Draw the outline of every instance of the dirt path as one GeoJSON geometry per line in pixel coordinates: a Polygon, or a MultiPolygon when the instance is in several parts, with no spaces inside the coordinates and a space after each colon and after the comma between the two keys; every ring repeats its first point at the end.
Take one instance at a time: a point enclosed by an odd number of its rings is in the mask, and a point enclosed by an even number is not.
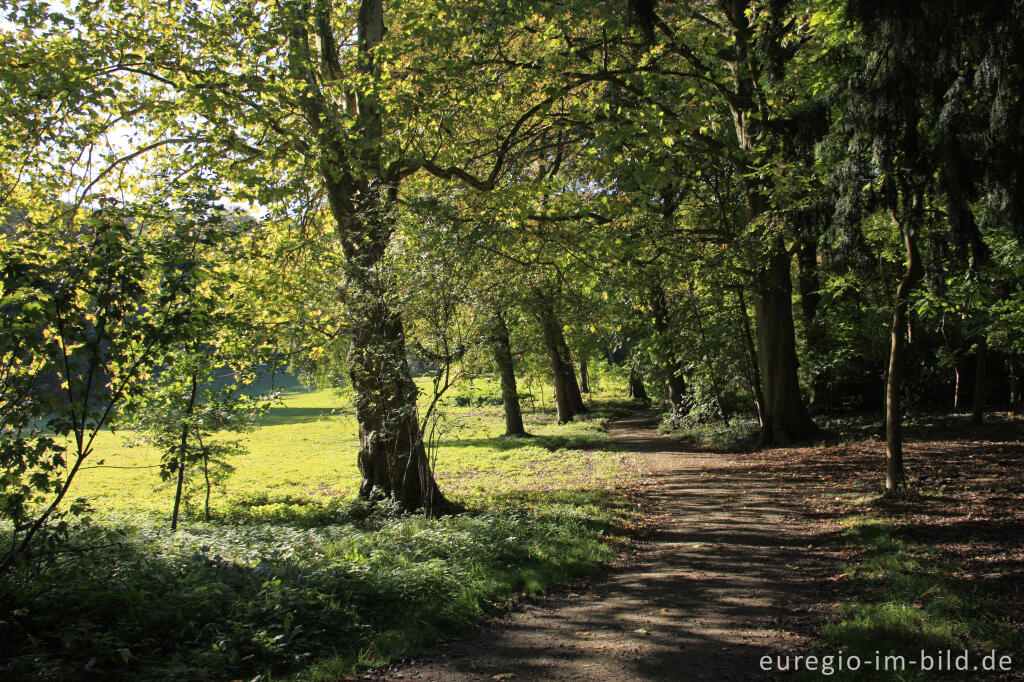
{"type": "Polygon", "coordinates": [[[609,432],[621,448],[642,453],[651,475],[643,507],[654,518],[654,531],[638,544],[635,555],[607,569],[588,586],[576,586],[575,591],[538,600],[501,619],[490,622],[462,639],[437,646],[430,658],[376,672],[375,679],[474,680],[747,680],[771,678],[759,666],[760,656],[801,649],[807,644],[797,632],[807,630],[821,567],[814,527],[802,518],[794,492],[768,476],[756,455],[728,455],[692,451],[652,430],[653,413],[641,413],[609,425],[609,432]]]}

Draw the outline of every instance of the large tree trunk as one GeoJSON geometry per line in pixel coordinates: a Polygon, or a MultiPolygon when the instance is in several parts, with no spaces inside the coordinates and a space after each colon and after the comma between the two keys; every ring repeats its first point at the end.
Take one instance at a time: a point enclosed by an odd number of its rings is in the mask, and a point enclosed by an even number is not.
{"type": "Polygon", "coordinates": [[[501,314],[496,312],[489,332],[489,336],[496,364],[499,372],[506,428],[505,436],[522,436],[526,434],[521,411],[516,380],[514,362],[512,354],[508,328],[501,314]]]}
{"type": "Polygon", "coordinates": [[[755,301],[755,312],[757,324],[757,347],[765,404],[765,422],[762,432],[762,444],[784,444],[816,434],[818,430],[802,401],[800,390],[792,310],[792,285],[790,272],[791,256],[789,252],[778,247],[770,256],[768,267],[759,273],[755,301]]]}
{"type": "Polygon", "coordinates": [[[569,350],[562,331],[562,327],[555,313],[551,299],[541,293],[536,293],[535,298],[537,312],[542,329],[552,368],[558,423],[566,423],[572,420],[574,416],[583,414],[586,410],[575,374],[569,350]]]}
{"type": "Polygon", "coordinates": [[[979,425],[984,423],[984,410],[987,393],[986,368],[987,360],[987,337],[983,332],[978,341],[976,347],[976,365],[972,411],[972,422],[979,425]]]}
{"type": "Polygon", "coordinates": [[[817,257],[817,242],[809,240],[802,243],[797,253],[799,268],[798,280],[800,297],[800,303],[807,355],[810,361],[811,369],[808,373],[810,388],[809,405],[813,408],[821,408],[825,393],[823,378],[816,365],[827,355],[825,330],[817,313],[821,296],[817,257]]]}
{"type": "MultiPolygon", "coordinates": [[[[343,93],[352,106],[339,106],[334,98],[347,85],[341,82],[340,53],[333,31],[331,2],[319,1],[292,16],[286,28],[288,43],[287,68],[294,79],[302,84],[295,97],[315,141],[309,153],[316,163],[346,262],[345,308],[351,344],[348,358],[360,435],[359,467],[363,477],[359,495],[371,499],[385,497],[395,500],[404,512],[422,508],[429,514],[456,508],[440,494],[430,469],[418,423],[417,392],[405,355],[405,339],[400,313],[391,308],[393,284],[381,265],[395,226],[392,209],[395,205],[400,177],[388,173],[383,155],[386,139],[383,119],[373,86],[364,91],[343,93]],[[325,95],[322,84],[334,85],[339,90],[325,95]],[[353,130],[360,134],[359,144],[348,143],[353,130]]],[[[385,33],[383,0],[360,0],[356,32],[360,71],[370,83],[384,78],[373,56],[385,33]]]]}
{"type": "MultiPolygon", "coordinates": [[[[755,274],[755,312],[758,356],[764,396],[764,416],[761,438],[762,444],[785,444],[817,433],[818,429],[810,417],[801,397],[799,381],[792,307],[791,255],[780,239],[772,237],[762,226],[754,230],[767,248],[767,264],[755,274]]],[[[773,134],[768,124],[771,112],[764,108],[750,64],[758,62],[756,32],[752,29],[751,18],[744,10],[744,2],[726,3],[726,15],[734,43],[730,49],[734,56],[726,60],[733,73],[732,93],[727,99],[732,116],[740,154],[732,162],[739,173],[746,211],[744,229],[752,228],[772,210],[769,197],[773,189],[759,177],[762,161],[756,160],[758,147],[767,144],[773,134]]]]}
{"type": "Polygon", "coordinates": [[[907,271],[898,288],[894,309],[891,333],[891,347],[886,389],[886,489],[893,490],[902,487],[906,480],[902,452],[902,421],[901,396],[905,341],[907,330],[907,315],[910,293],[921,279],[922,267],[916,242],[917,214],[920,208],[919,200],[915,197],[910,215],[902,225],[907,262],[907,271]]]}
{"type": "Polygon", "coordinates": [[[362,478],[359,494],[366,499],[392,499],[406,512],[423,508],[429,515],[446,510],[448,504],[434,482],[421,434],[416,400],[418,395],[405,354],[405,338],[401,317],[381,298],[370,295],[355,305],[350,305],[352,338],[349,356],[350,375],[355,395],[356,418],[359,426],[360,444],[358,463],[362,478]]]}
{"type": "Polygon", "coordinates": [[[657,336],[657,343],[668,386],[669,401],[675,413],[686,413],[685,401],[686,385],[682,372],[681,363],[674,359],[675,354],[671,342],[670,318],[665,291],[662,284],[658,283],[651,287],[650,294],[654,326],[657,336]]]}
{"type": "Polygon", "coordinates": [[[445,498],[436,485],[421,434],[417,404],[418,390],[413,380],[406,356],[406,342],[401,314],[390,306],[394,282],[381,266],[393,229],[391,208],[394,204],[397,188],[368,183],[359,194],[358,211],[350,217],[344,214],[332,203],[347,261],[346,313],[351,339],[348,360],[360,436],[359,467],[362,477],[359,495],[366,499],[392,499],[405,512],[423,509],[428,516],[459,509],[445,498]]]}

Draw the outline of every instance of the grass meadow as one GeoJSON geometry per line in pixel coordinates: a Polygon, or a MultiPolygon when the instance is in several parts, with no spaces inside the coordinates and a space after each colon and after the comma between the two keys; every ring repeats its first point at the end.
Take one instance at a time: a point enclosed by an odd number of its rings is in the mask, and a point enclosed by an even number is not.
{"type": "Polygon", "coordinates": [[[103,432],[97,439],[92,460],[76,482],[71,495],[89,500],[91,519],[73,529],[72,545],[80,548],[33,572],[11,576],[2,593],[8,615],[0,617],[0,678],[56,680],[100,679],[163,680],[323,680],[345,678],[364,666],[415,653],[516,599],[577,579],[612,557],[634,514],[628,494],[640,474],[637,456],[616,450],[602,427],[609,417],[631,410],[630,403],[616,398],[614,380],[593,396],[591,411],[586,420],[558,426],[552,408],[527,400],[525,419],[531,438],[503,439],[504,422],[495,382],[479,380],[456,389],[443,404],[433,451],[440,488],[467,507],[467,513],[439,519],[399,516],[382,503],[372,507],[358,501],[357,430],[349,396],[335,391],[305,391],[293,383],[255,431],[236,435],[247,451],[228,461],[233,471],[213,486],[210,521],[204,520],[202,477],[193,476],[184,521],[176,533],[169,530],[173,486],[158,477],[160,453],[145,447],[127,447],[131,434],[103,432]]]}
{"type": "MultiPolygon", "coordinates": [[[[538,404],[523,417],[532,439],[505,439],[502,406],[493,404],[500,393],[495,381],[486,379],[473,382],[443,401],[436,427],[434,461],[439,484],[446,494],[471,506],[483,504],[490,497],[514,492],[563,490],[569,488],[614,486],[624,469],[624,457],[609,452],[602,422],[623,407],[615,402],[613,389],[600,392],[589,420],[563,425],[555,424],[553,409],[538,404]]],[[[356,463],[359,433],[349,392],[333,390],[308,391],[292,381],[255,431],[227,436],[244,444],[246,452],[228,461],[235,470],[213,486],[210,507],[213,515],[239,520],[282,520],[302,514],[301,509],[352,500],[361,481],[356,463]]],[[[148,446],[131,446],[131,433],[107,431],[98,434],[92,461],[78,476],[73,490],[97,511],[142,513],[169,517],[173,492],[173,482],[159,480],[160,451],[148,446]]],[[[190,478],[188,513],[198,515],[206,489],[197,469],[190,478]]],[[[425,407],[429,382],[420,379],[424,397],[421,407],[425,407]]]]}

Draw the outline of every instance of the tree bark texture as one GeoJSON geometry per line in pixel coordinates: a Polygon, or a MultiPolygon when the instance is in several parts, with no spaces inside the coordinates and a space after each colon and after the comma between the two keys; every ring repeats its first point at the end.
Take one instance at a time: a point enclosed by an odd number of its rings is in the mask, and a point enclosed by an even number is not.
{"type": "Polygon", "coordinates": [[[790,272],[791,256],[788,251],[778,248],[770,255],[768,266],[758,274],[755,302],[755,312],[757,324],[757,350],[765,403],[765,423],[762,432],[762,443],[780,445],[811,436],[818,432],[802,400],[800,391],[792,309],[792,285],[790,272]]]}
{"type": "Polygon", "coordinates": [[[902,225],[907,264],[907,270],[898,288],[894,307],[889,364],[886,389],[886,489],[895,490],[905,485],[906,477],[903,462],[901,425],[902,421],[901,396],[904,358],[904,350],[907,331],[907,316],[910,293],[922,278],[922,267],[916,241],[917,215],[920,205],[916,197],[911,212],[902,225]]]}
{"type": "Polygon", "coordinates": [[[565,340],[561,325],[554,310],[551,298],[539,293],[535,297],[537,313],[542,329],[551,364],[558,419],[559,423],[568,423],[577,415],[584,414],[586,410],[576,377],[568,346],[565,340]]]}
{"type": "Polygon", "coordinates": [[[360,447],[358,462],[362,478],[359,494],[365,499],[393,499],[403,510],[411,511],[423,508],[429,513],[441,511],[448,504],[434,482],[421,434],[416,400],[418,395],[405,354],[405,338],[401,317],[378,292],[363,292],[349,304],[352,341],[349,353],[349,370],[355,397],[356,417],[359,425],[360,447]]]}
{"type": "Polygon", "coordinates": [[[506,428],[505,436],[519,436],[526,435],[519,399],[513,359],[508,328],[500,313],[495,313],[492,326],[489,331],[489,337],[496,365],[499,371],[506,428]]]}

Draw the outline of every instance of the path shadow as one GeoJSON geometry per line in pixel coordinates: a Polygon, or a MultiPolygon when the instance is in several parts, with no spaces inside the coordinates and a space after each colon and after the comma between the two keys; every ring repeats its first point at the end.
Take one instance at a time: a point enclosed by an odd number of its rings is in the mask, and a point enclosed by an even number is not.
{"type": "Polygon", "coordinates": [[[739,461],[732,455],[696,450],[681,442],[653,432],[658,413],[648,409],[611,423],[608,430],[619,450],[641,453],[650,469],[640,505],[652,522],[632,555],[584,584],[526,605],[523,611],[474,631],[468,637],[441,647],[424,663],[381,671],[379,679],[486,680],[514,674],[516,679],[545,680],[747,680],[773,677],[760,667],[761,657],[794,647],[801,639],[791,633],[816,618],[810,609],[816,598],[824,562],[817,549],[835,541],[835,533],[813,531],[801,519],[802,496],[793,494],[797,481],[782,485],[760,463],[739,461]]]}

